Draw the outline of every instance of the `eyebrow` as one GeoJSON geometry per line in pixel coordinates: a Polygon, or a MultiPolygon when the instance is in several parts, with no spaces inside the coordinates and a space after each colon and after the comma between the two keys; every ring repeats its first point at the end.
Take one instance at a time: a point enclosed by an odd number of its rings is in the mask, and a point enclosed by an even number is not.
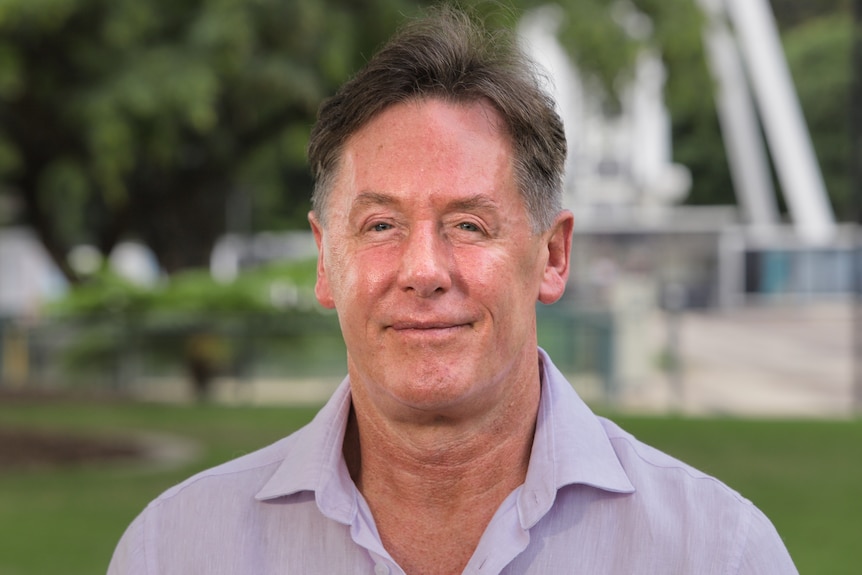
{"type": "MultiPolygon", "coordinates": [[[[497,211],[498,207],[497,203],[486,196],[479,194],[451,201],[446,206],[448,211],[464,211],[487,210],[497,211]]],[[[351,207],[351,211],[367,207],[382,206],[395,206],[401,203],[401,200],[388,194],[370,191],[366,191],[358,194],[351,207]]]]}
{"type": "Polygon", "coordinates": [[[359,208],[378,206],[390,206],[398,204],[399,202],[396,198],[390,195],[382,193],[369,191],[365,191],[358,194],[354,200],[351,207],[351,212],[359,208]]]}
{"type": "Polygon", "coordinates": [[[448,204],[449,210],[466,211],[486,210],[497,211],[498,207],[497,203],[486,196],[478,194],[466,198],[453,201],[448,204]]]}

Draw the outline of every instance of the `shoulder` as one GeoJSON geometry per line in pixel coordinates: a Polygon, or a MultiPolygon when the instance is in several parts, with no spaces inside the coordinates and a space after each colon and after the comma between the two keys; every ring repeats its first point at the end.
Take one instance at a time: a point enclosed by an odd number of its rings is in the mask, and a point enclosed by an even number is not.
{"type": "Polygon", "coordinates": [[[274,443],[252,452],[244,454],[226,462],[199,472],[166,490],[153,501],[154,505],[193,495],[204,495],[210,492],[217,496],[219,490],[229,488],[237,495],[241,492],[253,496],[279,465],[289,456],[296,441],[301,430],[274,443]]]}
{"type": "Polygon", "coordinates": [[[615,452],[636,490],[631,499],[636,515],[647,519],[654,529],[652,534],[684,539],[691,548],[700,548],[703,553],[720,555],[731,573],[796,573],[795,569],[783,541],[766,515],[749,500],[719,479],[701,471],[672,456],[644,443],[609,420],[600,418],[615,452]]]}
{"type": "Polygon", "coordinates": [[[191,567],[208,555],[225,557],[227,542],[239,541],[248,530],[257,505],[255,495],[291,454],[298,434],[293,434],[273,444],[198,473],[165,491],[149,503],[128,527],[115,548],[109,573],[151,573],[184,572],[185,567],[191,567]]]}
{"type": "Polygon", "coordinates": [[[748,514],[752,508],[751,502],[720,480],[660,450],[641,441],[608,419],[599,418],[610,442],[624,470],[635,487],[637,496],[658,504],[664,512],[687,513],[690,508],[699,513],[727,513],[733,515],[748,514]]]}
{"type": "MultiPolygon", "coordinates": [[[[570,445],[585,441],[583,434],[592,434],[592,442],[603,447],[601,457],[595,456],[599,449],[569,449],[569,465],[590,470],[559,487],[550,510],[533,529],[534,537],[544,543],[520,561],[544,566],[538,572],[560,572],[576,558],[581,561],[586,573],[691,573],[723,575],[775,574],[788,575],[796,572],[786,548],[769,520],[748,500],[723,482],[639,440],[610,421],[590,415],[590,420],[596,426],[580,426],[581,438],[575,426],[558,426],[559,434],[555,438],[560,444],[570,445]],[[604,477],[593,469],[604,466],[606,476],[611,458],[617,471],[627,478],[628,489],[619,489],[619,482],[595,481],[604,477]]],[[[563,457],[567,452],[561,448],[557,453],[563,457]]]]}

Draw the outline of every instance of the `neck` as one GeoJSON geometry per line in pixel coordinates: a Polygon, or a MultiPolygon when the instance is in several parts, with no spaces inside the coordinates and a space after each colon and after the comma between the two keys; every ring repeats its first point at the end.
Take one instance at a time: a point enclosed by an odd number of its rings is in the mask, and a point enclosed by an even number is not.
{"type": "Polygon", "coordinates": [[[432,504],[428,497],[439,498],[445,502],[454,502],[475,493],[487,493],[498,487],[508,486],[507,493],[522,483],[525,477],[531,451],[538,401],[537,397],[534,406],[518,405],[520,415],[496,420],[481,428],[467,429],[456,424],[443,423],[420,429],[412,429],[408,426],[380,425],[372,420],[366,420],[352,412],[345,440],[345,455],[351,475],[360,491],[367,497],[380,485],[403,501],[416,498],[432,504]],[[534,415],[528,418],[522,416],[527,409],[534,415]]]}
{"type": "Polygon", "coordinates": [[[523,482],[528,465],[540,397],[540,376],[537,368],[524,383],[509,387],[512,391],[484,413],[461,418],[444,415],[429,417],[425,414],[415,420],[386,417],[376,409],[360,386],[352,389],[353,405],[344,443],[345,458],[353,480],[364,495],[378,484],[387,486],[387,490],[399,490],[399,497],[425,496],[424,486],[431,486],[448,501],[459,499],[464,489],[470,494],[472,486],[483,492],[498,485],[506,478],[516,486],[523,482]]]}
{"type": "Polygon", "coordinates": [[[360,390],[354,391],[354,405],[344,442],[345,458],[354,481],[368,503],[385,547],[407,572],[424,572],[427,565],[442,565],[441,561],[449,561],[452,572],[461,572],[472,554],[491,518],[505,498],[525,480],[530,455],[540,395],[539,373],[537,369],[534,379],[516,388],[517,392],[481,418],[473,417],[466,421],[444,417],[414,423],[377,417],[360,390]]]}

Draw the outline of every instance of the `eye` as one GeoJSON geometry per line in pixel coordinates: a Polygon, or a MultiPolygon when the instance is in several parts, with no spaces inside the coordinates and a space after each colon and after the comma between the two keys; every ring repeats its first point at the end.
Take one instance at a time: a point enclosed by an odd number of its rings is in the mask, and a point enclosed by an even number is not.
{"type": "Polygon", "coordinates": [[[371,228],[371,230],[377,232],[388,231],[386,230],[392,229],[393,226],[390,224],[382,222],[374,224],[371,228]]]}
{"type": "Polygon", "coordinates": [[[457,225],[457,227],[462,230],[472,232],[480,232],[481,230],[477,225],[471,222],[462,222],[457,225]]]}

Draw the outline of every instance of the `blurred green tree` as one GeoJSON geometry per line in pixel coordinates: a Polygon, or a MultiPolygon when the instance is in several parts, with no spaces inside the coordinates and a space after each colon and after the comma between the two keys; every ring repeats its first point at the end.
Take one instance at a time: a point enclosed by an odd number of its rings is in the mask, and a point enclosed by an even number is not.
{"type": "Polygon", "coordinates": [[[787,30],[815,19],[838,13],[844,13],[849,16],[852,0],[810,0],[806,1],[794,0],[769,0],[780,30],[787,30]]]}
{"type": "Polygon", "coordinates": [[[302,220],[308,206],[309,184],[304,157],[305,140],[319,100],[350,73],[390,31],[409,3],[396,0],[150,0],[4,0],[0,5],[0,183],[20,200],[22,221],[34,228],[57,265],[74,284],[80,279],[65,258],[72,244],[88,242],[107,254],[121,238],[133,236],[147,243],[167,273],[207,265],[212,244],[226,229],[283,228],[302,220]]]}
{"type": "Polygon", "coordinates": [[[102,372],[110,365],[115,389],[125,389],[130,366],[135,364],[134,358],[150,351],[181,363],[194,396],[201,400],[209,398],[214,378],[227,373],[237,374],[248,369],[243,349],[251,345],[250,334],[263,335],[287,331],[298,333],[338,333],[336,317],[316,304],[313,292],[316,275],[316,259],[264,265],[248,270],[229,283],[214,283],[207,270],[182,270],[154,287],[144,287],[128,282],[105,268],[47,308],[48,315],[59,326],[67,325],[75,329],[76,336],[65,354],[71,370],[98,366],[102,372]]]}
{"type": "MultiPolygon", "coordinates": [[[[120,239],[134,237],[148,244],[167,273],[207,265],[213,242],[224,232],[303,227],[310,186],[303,150],[319,101],[362,64],[404,16],[436,2],[427,0],[34,0],[0,1],[0,187],[20,199],[20,221],[34,228],[59,267],[73,283],[80,279],[65,257],[72,245],[90,242],[106,255],[120,239]]],[[[610,110],[641,46],[654,47],[668,67],[666,94],[672,117],[675,160],[690,167],[695,181],[690,203],[734,203],[733,194],[703,56],[700,13],[694,0],[561,0],[560,38],[593,85],[604,92],[610,110]],[[632,23],[625,6],[637,8],[649,19],[632,23]]],[[[486,0],[461,0],[498,24],[514,25],[524,10],[548,3],[543,0],[516,0],[510,9],[486,0]]],[[[831,58],[822,40],[822,58],[800,57],[793,68],[802,77],[810,67],[837,69],[842,59],[831,58]]],[[[788,27],[810,15],[782,0],[772,1],[788,27]]],[[[817,105],[817,95],[804,93],[804,106],[817,105]]],[[[847,1],[833,0],[827,6],[837,12],[847,1]]],[[[821,154],[826,136],[814,138],[821,154]]],[[[820,156],[831,171],[831,159],[820,156]]]]}
{"type": "Polygon", "coordinates": [[[853,22],[848,9],[809,20],[785,32],[783,39],[786,54],[828,193],[838,220],[849,221],[854,220],[850,181],[850,101],[852,65],[853,22]]]}
{"type": "Polygon", "coordinates": [[[667,68],[668,75],[665,90],[666,103],[671,116],[673,153],[673,159],[691,171],[693,186],[685,203],[696,205],[734,205],[736,200],[715,107],[713,80],[707,66],[703,40],[704,17],[696,0],[638,0],[634,3],[654,21],[654,37],[652,41],[660,52],[667,68]]]}

